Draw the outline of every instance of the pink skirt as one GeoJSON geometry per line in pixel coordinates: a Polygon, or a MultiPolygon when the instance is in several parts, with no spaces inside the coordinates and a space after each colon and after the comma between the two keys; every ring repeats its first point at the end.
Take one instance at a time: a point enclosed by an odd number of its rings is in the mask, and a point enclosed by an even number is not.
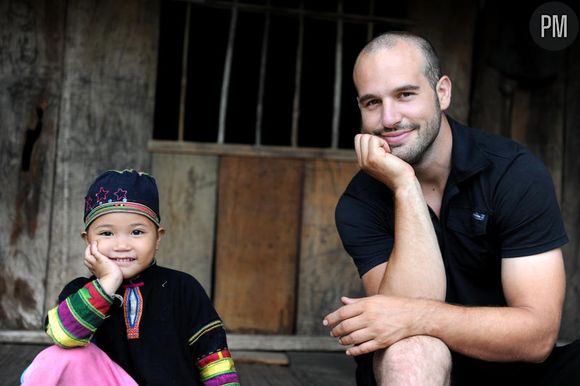
{"type": "Polygon", "coordinates": [[[114,362],[101,350],[94,343],[84,347],[64,349],[55,345],[47,348],[39,353],[21,376],[21,384],[26,386],[31,385],[61,385],[112,386],[116,385],[127,386],[136,386],[137,384],[119,365],[114,362]]]}

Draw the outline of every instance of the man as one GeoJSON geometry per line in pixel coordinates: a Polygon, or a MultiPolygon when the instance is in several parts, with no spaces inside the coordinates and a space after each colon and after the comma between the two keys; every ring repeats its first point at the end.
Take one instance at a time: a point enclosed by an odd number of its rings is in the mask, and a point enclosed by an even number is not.
{"type": "Polygon", "coordinates": [[[336,212],[337,227],[344,245],[356,264],[368,297],[360,299],[342,298],[344,306],[326,316],[323,322],[358,361],[357,379],[359,383],[392,385],[501,384],[579,384],[580,348],[576,343],[553,350],[558,334],[565,288],[565,277],[561,247],[567,240],[550,176],[543,164],[523,147],[509,140],[461,125],[444,114],[450,103],[452,86],[450,78],[441,75],[437,56],[429,42],[409,33],[393,32],[379,36],[365,46],[357,59],[353,73],[363,125],[362,134],[355,136],[355,152],[362,171],[355,176],[339,201],[336,212]]]}

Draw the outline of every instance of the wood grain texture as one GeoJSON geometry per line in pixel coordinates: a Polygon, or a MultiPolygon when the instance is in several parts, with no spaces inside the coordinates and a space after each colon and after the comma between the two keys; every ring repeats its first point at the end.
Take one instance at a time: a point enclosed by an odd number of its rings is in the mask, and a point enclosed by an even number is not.
{"type": "Polygon", "coordinates": [[[411,0],[408,4],[408,17],[419,22],[410,28],[412,32],[417,33],[429,39],[439,54],[443,73],[450,77],[453,85],[452,102],[448,111],[450,115],[465,123],[469,115],[471,85],[473,41],[475,30],[475,24],[477,13],[477,3],[472,1],[449,0],[434,2],[429,2],[418,0],[411,0]]]}
{"type": "Polygon", "coordinates": [[[39,328],[44,311],[46,260],[48,255],[52,207],[58,114],[60,104],[63,34],[65,13],[64,2],[56,1],[50,5],[40,1],[31,3],[15,2],[0,2],[0,122],[0,215],[0,328],[39,328]]]}
{"type": "Polygon", "coordinates": [[[580,189],[580,158],[578,152],[580,148],[580,75],[577,70],[580,66],[580,41],[577,37],[575,42],[568,50],[568,55],[566,76],[565,101],[566,114],[565,127],[565,139],[563,149],[562,199],[561,203],[564,220],[570,241],[563,249],[567,273],[567,289],[560,335],[561,339],[570,340],[580,338],[580,201],[579,197],[580,189]]]}
{"type": "Polygon", "coordinates": [[[82,264],[83,243],[78,236],[82,226],[84,196],[91,181],[99,174],[108,169],[121,169],[130,168],[150,172],[151,158],[146,149],[153,130],[154,94],[158,37],[159,5],[157,1],[92,1],[78,0],[67,2],[67,14],[64,38],[66,42],[59,122],[53,207],[53,220],[51,228],[47,288],[47,308],[53,305],[58,294],[64,285],[76,276],[86,275],[86,270],[82,264]]]}
{"type": "Polygon", "coordinates": [[[212,290],[212,274],[217,186],[217,170],[218,160],[216,156],[198,156],[154,153],[153,158],[153,174],[157,181],[160,197],[160,210],[162,225],[167,231],[162,241],[158,256],[158,264],[189,273],[197,279],[210,295],[212,290]]]}
{"type": "Polygon", "coordinates": [[[296,296],[296,278],[303,165],[303,161],[290,159],[265,159],[250,157],[223,157],[220,162],[219,173],[218,217],[216,245],[215,305],[230,332],[292,333],[294,324],[296,296]]]}
{"type": "Polygon", "coordinates": [[[580,107],[578,97],[580,89],[577,69],[580,65],[578,41],[566,53],[549,51],[528,47],[529,51],[513,50],[514,46],[523,47],[509,39],[522,39],[513,28],[517,23],[508,23],[526,15],[518,10],[508,14],[498,11],[499,4],[486,4],[480,15],[480,30],[476,44],[478,50],[475,79],[471,120],[471,125],[509,137],[525,145],[546,164],[552,176],[570,241],[563,249],[567,273],[567,290],[559,339],[566,341],[579,337],[580,318],[578,314],[578,300],[580,296],[580,274],[578,270],[579,250],[577,240],[580,234],[580,207],[578,197],[580,169],[576,154],[580,141],[577,131],[580,120],[578,113],[580,107]],[[561,59],[567,56],[567,62],[561,59]]]}
{"type": "Polygon", "coordinates": [[[305,168],[304,191],[303,197],[299,284],[298,295],[297,333],[301,335],[328,335],[328,329],[322,325],[323,317],[340,306],[340,297],[345,295],[355,297],[363,295],[362,284],[352,260],[344,250],[336,229],[334,214],[338,200],[353,176],[359,169],[355,162],[319,160],[307,161],[305,168]]]}

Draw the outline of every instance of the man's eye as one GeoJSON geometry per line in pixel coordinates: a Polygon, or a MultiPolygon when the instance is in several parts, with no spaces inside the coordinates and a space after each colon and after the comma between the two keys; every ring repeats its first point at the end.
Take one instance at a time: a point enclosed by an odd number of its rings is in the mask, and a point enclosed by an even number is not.
{"type": "Polygon", "coordinates": [[[403,93],[399,93],[401,94],[399,95],[401,99],[406,99],[414,95],[414,93],[408,92],[401,92],[403,93]]]}
{"type": "Polygon", "coordinates": [[[365,105],[367,107],[371,107],[378,104],[379,102],[378,100],[374,99],[367,101],[365,105]]]}

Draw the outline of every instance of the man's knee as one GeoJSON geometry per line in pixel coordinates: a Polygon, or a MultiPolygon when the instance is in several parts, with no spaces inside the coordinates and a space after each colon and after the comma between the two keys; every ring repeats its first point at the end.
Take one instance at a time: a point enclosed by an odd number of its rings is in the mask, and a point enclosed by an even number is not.
{"type": "Polygon", "coordinates": [[[422,384],[422,380],[431,380],[432,384],[448,384],[451,370],[451,353],[447,346],[439,339],[427,336],[415,336],[400,341],[386,349],[375,353],[374,364],[374,370],[376,379],[378,384],[422,384]]]}

